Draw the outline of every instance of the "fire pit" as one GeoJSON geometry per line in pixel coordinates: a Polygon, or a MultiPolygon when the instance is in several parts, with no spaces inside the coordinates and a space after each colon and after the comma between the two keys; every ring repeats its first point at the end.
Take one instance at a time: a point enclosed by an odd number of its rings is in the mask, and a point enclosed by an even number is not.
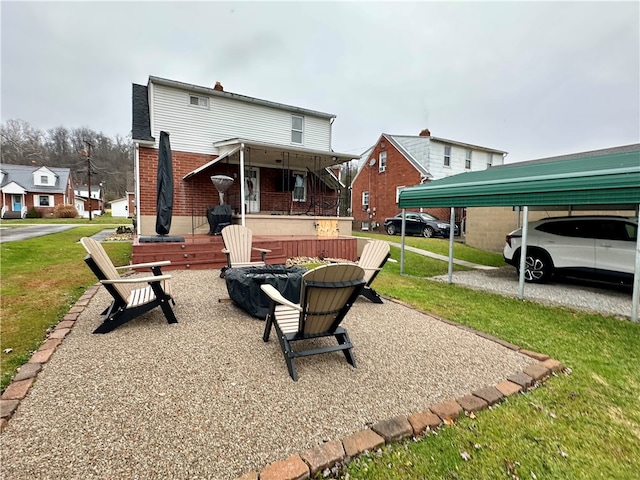
{"type": "Polygon", "coordinates": [[[268,298],[261,290],[260,285],[269,284],[276,288],[286,299],[295,303],[299,302],[302,275],[308,270],[302,267],[278,265],[265,265],[267,266],[233,268],[226,270],[225,275],[226,286],[230,297],[236,304],[252,316],[264,320],[268,312],[269,304],[268,298]]]}

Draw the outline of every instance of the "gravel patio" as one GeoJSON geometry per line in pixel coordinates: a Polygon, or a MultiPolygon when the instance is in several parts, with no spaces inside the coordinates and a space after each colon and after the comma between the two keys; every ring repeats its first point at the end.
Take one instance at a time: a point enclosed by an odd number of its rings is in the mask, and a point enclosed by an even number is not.
{"type": "Polygon", "coordinates": [[[104,336],[91,334],[111,297],[101,288],[46,365],[0,437],[2,452],[2,479],[98,479],[111,478],[232,479],[320,443],[338,439],[378,421],[423,410],[438,402],[454,399],[496,383],[536,362],[536,360],[395,302],[375,305],[360,297],[343,323],[350,333],[358,369],[349,366],[340,352],[296,360],[300,381],[292,382],[274,334],[268,344],[262,341],[263,322],[249,316],[233,304],[219,300],[228,298],[224,281],[212,270],[171,272],[178,324],[168,325],[158,308],[104,336]]]}

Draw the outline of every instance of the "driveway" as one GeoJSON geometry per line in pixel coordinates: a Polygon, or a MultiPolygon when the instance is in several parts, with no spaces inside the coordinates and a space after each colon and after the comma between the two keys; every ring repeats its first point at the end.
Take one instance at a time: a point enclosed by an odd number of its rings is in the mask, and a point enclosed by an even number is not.
{"type": "Polygon", "coordinates": [[[78,226],[76,225],[65,225],[44,224],[40,225],[33,225],[14,227],[0,227],[0,243],[23,240],[36,237],[61,232],[78,226]]]}

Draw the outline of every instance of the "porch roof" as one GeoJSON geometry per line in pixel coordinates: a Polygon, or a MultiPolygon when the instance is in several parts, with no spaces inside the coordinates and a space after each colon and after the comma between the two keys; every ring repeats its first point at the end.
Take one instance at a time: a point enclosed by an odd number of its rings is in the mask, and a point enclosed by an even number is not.
{"type": "Polygon", "coordinates": [[[245,149],[245,166],[266,166],[286,169],[318,172],[330,167],[344,163],[359,158],[358,155],[311,149],[293,146],[286,146],[237,138],[214,143],[214,146],[219,148],[220,153],[218,157],[190,172],[182,178],[185,180],[205,170],[216,163],[236,154],[244,143],[245,149]]]}

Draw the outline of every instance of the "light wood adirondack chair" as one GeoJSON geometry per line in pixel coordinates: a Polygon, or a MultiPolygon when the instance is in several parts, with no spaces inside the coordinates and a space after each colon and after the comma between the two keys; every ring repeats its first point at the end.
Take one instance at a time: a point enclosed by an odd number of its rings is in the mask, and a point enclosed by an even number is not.
{"type": "Polygon", "coordinates": [[[360,293],[365,297],[374,303],[383,303],[379,295],[371,286],[371,284],[390,256],[390,245],[385,241],[379,240],[375,240],[367,243],[364,248],[357,264],[364,269],[365,273],[364,277],[366,284],[360,293]]]}
{"type": "Polygon", "coordinates": [[[326,353],[341,350],[350,364],[356,368],[355,360],[351,351],[352,345],[346,330],[340,324],[365,285],[363,268],[353,264],[332,264],[320,266],[303,274],[299,304],[287,300],[272,286],[268,284],[261,285],[261,288],[270,299],[270,306],[263,335],[263,341],[268,342],[272,326],[275,328],[291,378],[297,382],[297,373],[293,362],[294,358],[326,353]],[[330,336],[336,337],[338,345],[308,350],[292,351],[292,342],[330,336]]]}
{"type": "Polygon", "coordinates": [[[249,266],[258,266],[265,265],[266,254],[271,252],[271,250],[258,248],[252,246],[252,232],[249,228],[239,225],[230,225],[222,229],[222,235],[225,248],[221,251],[227,255],[228,268],[235,268],[249,266]],[[261,255],[261,261],[251,261],[251,257],[252,251],[258,251],[261,255]]]}
{"type": "Polygon", "coordinates": [[[104,322],[92,333],[106,333],[150,310],[159,306],[162,310],[168,323],[178,323],[170,304],[175,302],[171,296],[169,280],[171,275],[162,274],[161,267],[170,264],[170,261],[164,261],[119,267],[115,267],[100,243],[93,239],[84,237],[81,242],[88,254],[84,260],[113,298],[111,305],[102,312],[104,322]],[[154,275],[141,277],[122,278],[118,272],[120,270],[134,268],[149,268],[154,275]],[[147,283],[144,287],[135,287],[138,285],[147,283]]]}

